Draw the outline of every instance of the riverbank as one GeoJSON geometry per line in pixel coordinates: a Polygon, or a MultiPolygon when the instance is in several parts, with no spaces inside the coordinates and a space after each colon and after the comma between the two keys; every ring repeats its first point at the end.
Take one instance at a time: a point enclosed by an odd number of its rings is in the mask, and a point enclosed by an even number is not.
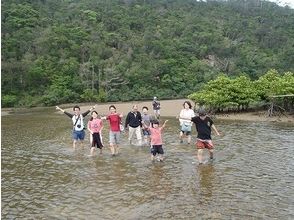
{"type": "MultiPolygon", "coordinates": [[[[217,114],[214,116],[216,119],[227,120],[256,121],[281,122],[294,122],[294,116],[290,115],[278,117],[266,117],[266,111],[260,111],[258,112],[235,113],[223,114],[217,114]]],[[[143,106],[148,106],[150,114],[153,112],[152,107],[152,100],[149,101],[142,101],[124,102],[106,103],[100,104],[99,102],[96,106],[96,110],[99,114],[104,115],[108,114],[108,109],[111,104],[115,105],[118,112],[123,114],[125,116],[131,109],[134,104],[138,105],[140,111],[143,106]]],[[[182,109],[183,102],[188,99],[179,99],[175,100],[161,100],[161,116],[170,117],[176,117],[182,109]]],[[[82,113],[87,110],[96,103],[81,103],[80,105],[82,113]]],[[[15,109],[9,108],[5,109],[1,109],[1,116],[9,115],[11,112],[15,112],[15,109]]],[[[69,112],[72,112],[72,107],[76,104],[65,104],[59,106],[69,112]]]]}

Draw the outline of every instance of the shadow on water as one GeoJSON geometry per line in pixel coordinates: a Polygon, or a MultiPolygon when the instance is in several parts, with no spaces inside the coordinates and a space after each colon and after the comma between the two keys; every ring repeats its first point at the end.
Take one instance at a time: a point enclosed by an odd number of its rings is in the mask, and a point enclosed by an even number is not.
{"type": "MultiPolygon", "coordinates": [[[[293,194],[294,187],[293,162],[294,130],[293,124],[216,121],[216,125],[225,135],[221,137],[214,137],[216,160],[198,167],[196,157],[195,145],[180,144],[178,138],[178,120],[170,118],[164,134],[164,147],[166,158],[165,162],[151,162],[149,147],[128,146],[126,133],[122,135],[121,154],[111,158],[109,150],[106,146],[101,156],[89,157],[89,134],[83,147],[79,147],[75,152],[71,147],[71,123],[69,118],[46,109],[40,111],[20,113],[2,118],[2,219],[167,219],[294,219],[293,194]]],[[[108,142],[108,126],[106,122],[103,133],[104,143],[108,142]]],[[[195,141],[195,128],[192,132],[195,141]]]]}

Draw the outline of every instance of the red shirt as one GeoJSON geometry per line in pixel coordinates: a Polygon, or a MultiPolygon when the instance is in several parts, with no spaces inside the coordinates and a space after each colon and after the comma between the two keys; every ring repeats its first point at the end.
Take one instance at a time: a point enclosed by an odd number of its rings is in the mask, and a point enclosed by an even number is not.
{"type": "Polygon", "coordinates": [[[110,126],[110,130],[114,132],[116,132],[120,131],[120,126],[119,126],[121,121],[120,116],[117,114],[112,114],[108,115],[106,119],[109,120],[110,126]]]}
{"type": "Polygon", "coordinates": [[[97,118],[96,119],[92,119],[94,120],[88,122],[89,127],[92,132],[95,133],[99,133],[101,130],[103,126],[102,120],[97,118]]]}
{"type": "Polygon", "coordinates": [[[150,129],[151,136],[150,134],[151,141],[151,145],[162,145],[162,139],[161,134],[163,129],[162,127],[154,128],[150,127],[149,129],[150,129]]]}

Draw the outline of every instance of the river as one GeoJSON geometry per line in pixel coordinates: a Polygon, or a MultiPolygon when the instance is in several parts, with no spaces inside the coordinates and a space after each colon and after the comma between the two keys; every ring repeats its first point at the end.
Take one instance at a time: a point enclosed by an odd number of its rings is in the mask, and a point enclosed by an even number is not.
{"type": "MultiPolygon", "coordinates": [[[[196,150],[194,145],[180,144],[178,137],[178,120],[170,117],[164,135],[165,162],[150,162],[149,147],[131,146],[127,144],[126,134],[122,135],[120,155],[111,158],[109,149],[105,147],[102,155],[89,157],[89,143],[88,132],[84,147],[79,146],[74,151],[71,146],[71,120],[66,116],[45,108],[22,112],[2,117],[2,142],[1,169],[2,199],[2,219],[294,219],[294,159],[294,125],[289,123],[226,121],[215,120],[216,127],[225,135],[219,137],[213,136],[216,161],[199,166],[196,159],[196,150]]],[[[103,133],[104,143],[108,142],[108,125],[106,121],[103,133]]],[[[195,142],[195,127],[192,133],[195,142]]]]}

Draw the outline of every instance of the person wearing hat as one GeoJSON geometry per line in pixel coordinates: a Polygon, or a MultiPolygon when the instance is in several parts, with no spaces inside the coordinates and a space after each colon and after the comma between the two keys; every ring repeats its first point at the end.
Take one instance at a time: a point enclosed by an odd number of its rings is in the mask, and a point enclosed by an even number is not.
{"type": "MultiPolygon", "coordinates": [[[[204,157],[203,152],[204,154],[204,149],[208,149],[210,156],[210,160],[214,159],[213,155],[213,151],[214,147],[211,136],[211,129],[213,129],[217,136],[220,136],[220,134],[216,128],[213,121],[212,120],[207,114],[205,110],[206,109],[200,108],[198,111],[198,116],[196,116],[189,119],[194,122],[198,134],[197,135],[196,148],[197,146],[197,157],[200,165],[204,163],[204,157]]],[[[189,118],[181,118],[183,119],[187,119],[189,118]]]]}
{"type": "Polygon", "coordinates": [[[204,162],[204,159],[203,155],[205,147],[207,149],[208,149],[210,156],[210,160],[213,160],[213,151],[214,147],[211,136],[211,128],[213,129],[217,136],[220,136],[220,134],[216,128],[211,118],[207,116],[205,109],[201,108],[198,111],[199,116],[194,117],[190,120],[195,124],[197,132],[197,137],[196,146],[198,150],[197,155],[197,157],[200,165],[204,162]]]}
{"type": "Polygon", "coordinates": [[[154,114],[157,119],[160,117],[160,103],[157,99],[157,97],[154,97],[152,103],[154,114]]]}

